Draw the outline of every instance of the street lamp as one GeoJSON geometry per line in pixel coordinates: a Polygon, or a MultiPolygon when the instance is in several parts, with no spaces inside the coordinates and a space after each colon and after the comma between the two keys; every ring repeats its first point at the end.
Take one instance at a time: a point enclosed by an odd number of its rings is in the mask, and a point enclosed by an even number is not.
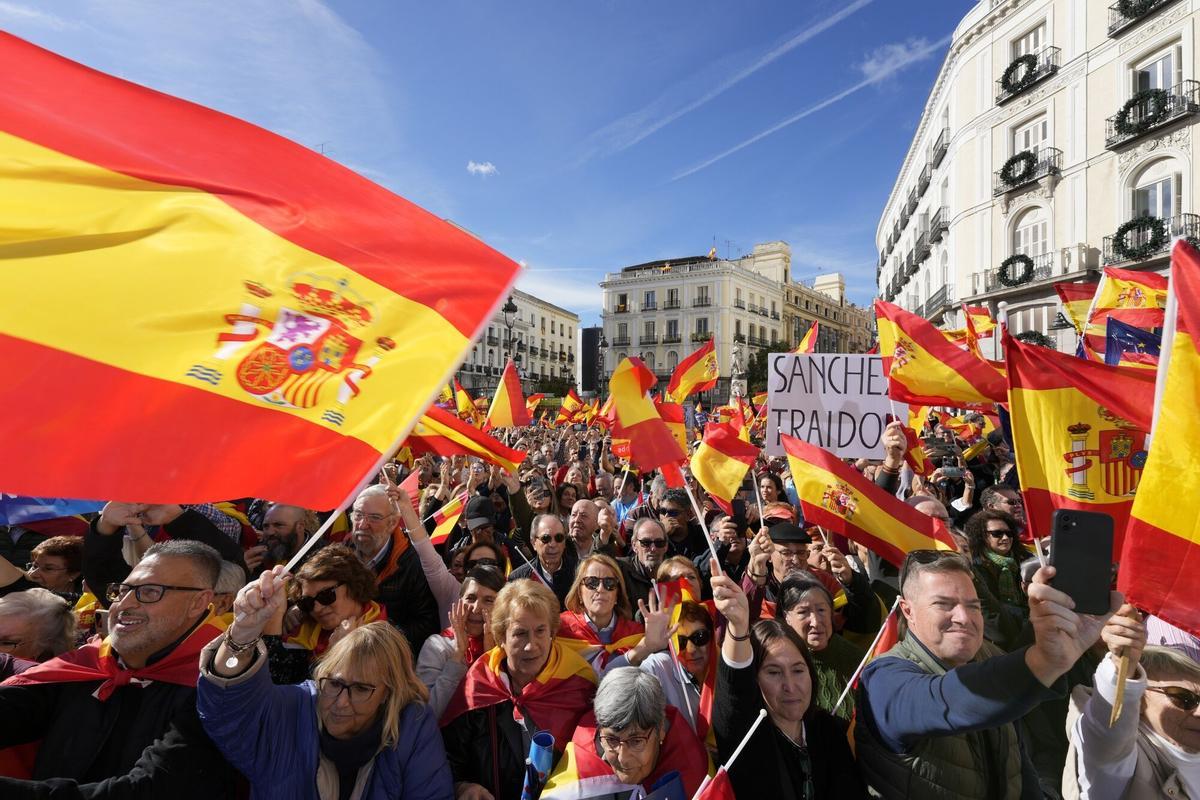
{"type": "Polygon", "coordinates": [[[596,389],[597,393],[597,397],[603,397],[604,377],[604,368],[605,352],[609,345],[602,331],[597,344],[597,384],[596,389]]]}
{"type": "Polygon", "coordinates": [[[505,345],[506,355],[511,355],[512,345],[512,330],[515,324],[519,310],[510,294],[505,304],[501,309],[505,326],[507,330],[507,340],[505,345]]]}

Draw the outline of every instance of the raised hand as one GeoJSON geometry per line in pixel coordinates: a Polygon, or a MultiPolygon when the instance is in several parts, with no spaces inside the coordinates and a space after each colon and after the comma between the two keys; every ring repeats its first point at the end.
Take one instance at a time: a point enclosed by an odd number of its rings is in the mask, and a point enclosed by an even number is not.
{"type": "Polygon", "coordinates": [[[639,607],[645,622],[645,635],[644,639],[647,653],[657,652],[666,648],[672,636],[678,628],[678,625],[671,625],[670,621],[675,605],[663,609],[656,592],[651,592],[647,601],[639,600],[639,607]]]}
{"type": "Polygon", "coordinates": [[[718,565],[715,559],[709,559],[713,574],[710,583],[712,587],[714,603],[717,609],[728,621],[728,631],[738,636],[744,635],[749,630],[749,602],[741,587],[726,575],[718,573],[718,565]]]}
{"type": "Polygon", "coordinates": [[[908,448],[902,422],[895,420],[888,424],[881,438],[881,442],[884,452],[884,464],[890,469],[899,469],[902,464],[908,448]]]}
{"type": "Polygon", "coordinates": [[[103,535],[111,535],[127,525],[142,525],[140,514],[146,508],[146,504],[132,503],[122,503],[113,501],[106,504],[101,512],[97,527],[98,532],[103,535]]]}
{"type": "Polygon", "coordinates": [[[1136,668],[1147,642],[1147,630],[1137,609],[1126,602],[1105,624],[1101,632],[1101,637],[1113,657],[1128,656],[1131,668],[1136,668]]]}
{"type": "Polygon", "coordinates": [[[466,603],[460,599],[452,604],[449,614],[450,627],[454,633],[454,639],[456,651],[455,658],[461,663],[466,663],[469,641],[469,636],[466,629],[466,624],[469,612],[466,603]]]}
{"type": "Polygon", "coordinates": [[[848,585],[854,577],[854,571],[845,556],[833,544],[826,544],[821,551],[822,555],[827,563],[830,572],[844,585],[848,585]]]}
{"type": "Polygon", "coordinates": [[[140,514],[142,524],[149,525],[165,525],[177,519],[183,512],[182,507],[176,504],[154,504],[144,506],[140,514]]]}
{"type": "Polygon", "coordinates": [[[1049,687],[1072,667],[1085,650],[1097,641],[1106,622],[1125,602],[1120,592],[1110,592],[1110,612],[1100,616],[1075,613],[1074,601],[1065,593],[1048,585],[1055,574],[1055,567],[1045,566],[1037,571],[1029,588],[1030,621],[1035,633],[1035,644],[1026,651],[1026,662],[1030,669],[1043,685],[1049,687]]]}
{"type": "Polygon", "coordinates": [[[229,634],[235,642],[247,642],[259,637],[267,624],[280,608],[286,604],[285,583],[289,575],[284,566],[278,565],[261,575],[259,579],[248,584],[239,591],[234,601],[233,607],[235,619],[229,630],[229,634]]]}

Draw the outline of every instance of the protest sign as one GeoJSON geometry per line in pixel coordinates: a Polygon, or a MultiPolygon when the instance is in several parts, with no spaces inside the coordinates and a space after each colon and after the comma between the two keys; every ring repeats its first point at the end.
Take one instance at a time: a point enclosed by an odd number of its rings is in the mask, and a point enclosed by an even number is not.
{"type": "Polygon", "coordinates": [[[768,455],[783,455],[780,434],[787,434],[830,451],[840,458],[880,457],[879,443],[890,413],[906,418],[907,404],[889,402],[881,357],[856,354],[812,354],[772,353],[768,368],[769,412],[765,451],[768,455]]]}

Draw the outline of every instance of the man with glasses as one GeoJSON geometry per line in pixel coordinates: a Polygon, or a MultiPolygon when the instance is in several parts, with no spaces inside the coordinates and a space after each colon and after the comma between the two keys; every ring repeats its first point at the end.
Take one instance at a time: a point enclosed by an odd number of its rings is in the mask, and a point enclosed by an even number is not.
{"type": "Polygon", "coordinates": [[[630,538],[631,555],[617,560],[622,571],[631,605],[636,608],[640,601],[647,602],[652,590],[652,582],[659,565],[665,560],[669,541],[662,524],[652,518],[641,518],[634,524],[633,533],[630,538]]]}
{"type": "MultiPolygon", "coordinates": [[[[861,675],[855,735],[859,766],[868,783],[884,798],[993,797],[1009,800],[1043,798],[1035,768],[1022,745],[1016,723],[1039,704],[1066,693],[1063,676],[1098,638],[1107,616],[1075,614],[1070,597],[1048,585],[1054,574],[1053,567],[1039,569],[1029,589],[1030,614],[1035,644],[1006,654],[983,640],[983,613],[968,558],[954,552],[920,550],[909,553],[901,570],[900,609],[908,630],[896,646],[869,664],[861,675]]],[[[1112,593],[1112,611],[1122,605],[1120,593],[1112,593]]]]}
{"type": "Polygon", "coordinates": [[[980,502],[983,509],[1003,512],[1015,518],[1019,524],[1018,537],[1027,525],[1023,499],[1018,491],[1009,486],[1002,484],[996,484],[985,489],[980,496],[980,502]]]}
{"type": "Polygon", "coordinates": [[[361,561],[376,574],[379,593],[376,601],[387,610],[387,621],[404,633],[416,655],[427,638],[440,630],[438,606],[423,572],[420,559],[406,533],[406,529],[416,530],[421,525],[407,492],[395,485],[387,486],[376,484],[363,490],[355,500],[350,516],[352,526],[350,543],[361,561]]]}
{"type": "Polygon", "coordinates": [[[523,579],[537,580],[551,589],[560,601],[560,611],[566,611],[565,601],[574,580],[578,559],[573,545],[568,545],[566,529],[561,517],[548,513],[536,515],[531,524],[531,538],[536,558],[513,570],[509,576],[509,583],[523,579]]]}
{"type": "Polygon", "coordinates": [[[30,781],[0,777],[0,796],[7,798],[94,798],[233,797],[233,772],[201,729],[195,706],[199,651],[221,631],[209,609],[222,558],[211,548],[198,542],[178,540],[153,545],[122,582],[109,587],[111,633],[103,643],[94,642],[26,671],[0,687],[0,746],[7,747],[41,740],[30,781]]]}

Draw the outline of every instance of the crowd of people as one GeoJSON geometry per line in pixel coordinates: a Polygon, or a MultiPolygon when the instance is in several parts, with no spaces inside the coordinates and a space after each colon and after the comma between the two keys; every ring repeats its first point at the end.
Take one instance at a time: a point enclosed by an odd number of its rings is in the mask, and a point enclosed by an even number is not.
{"type": "Polygon", "coordinates": [[[493,433],[527,455],[514,473],[471,457],[426,455],[386,468],[342,516],[249,498],[186,506],[110,502],[78,531],[55,536],[12,525],[0,540],[0,797],[11,798],[350,798],[693,798],[722,766],[738,798],[1200,798],[1200,641],[1112,595],[1109,614],[1079,614],[1031,545],[1012,453],[998,431],[963,459],[963,441],[931,415],[924,435],[949,457],[928,478],[912,474],[905,457],[912,441],[898,421],[886,428],[878,458],[853,464],[874,485],[947,524],[959,550],[913,550],[899,564],[807,521],[785,460],[759,455],[733,507],[715,502],[684,469],[684,488],[672,488],[662,473],[640,474],[613,454],[611,438],[600,428],[536,426],[493,433]],[[466,495],[458,524],[445,540],[432,540],[438,510],[466,495]],[[286,566],[325,522],[329,531],[289,572],[286,566]],[[895,626],[895,644],[883,652],[878,640],[895,626]],[[1123,691],[1123,713],[1109,721],[1123,691]]]}

